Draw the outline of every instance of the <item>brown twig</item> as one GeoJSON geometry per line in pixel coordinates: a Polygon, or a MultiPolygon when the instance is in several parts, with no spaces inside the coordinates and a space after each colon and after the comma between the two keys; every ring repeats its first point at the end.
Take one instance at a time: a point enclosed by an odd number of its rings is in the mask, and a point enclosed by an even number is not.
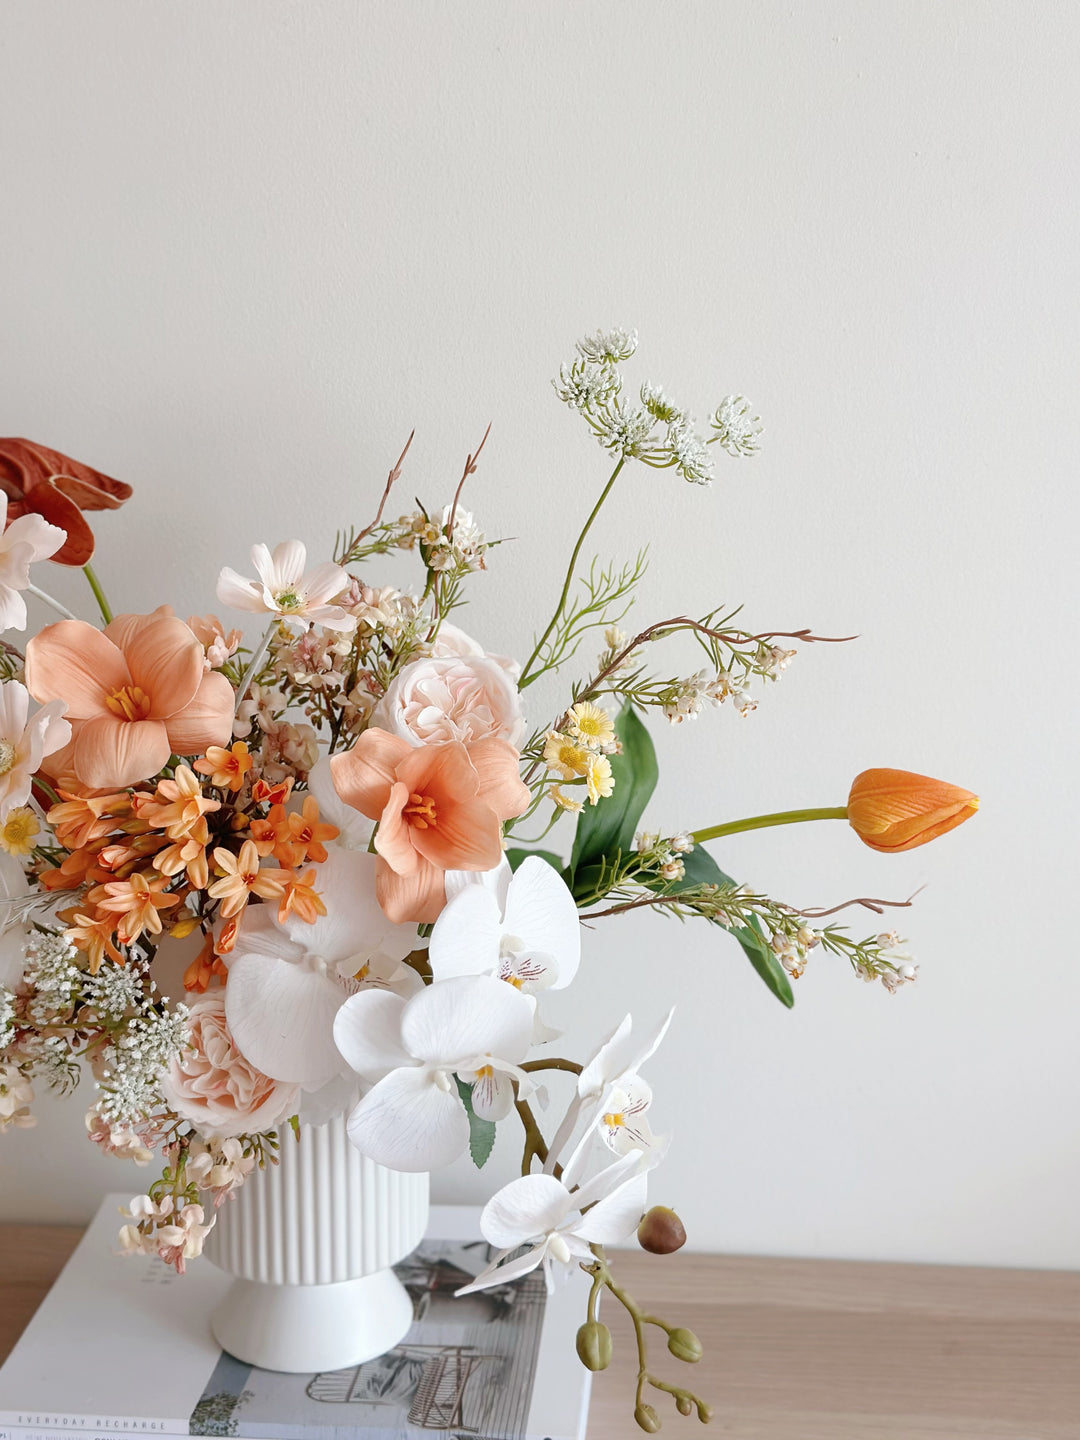
{"type": "Polygon", "coordinates": [[[353,547],[374,530],[380,523],[387,500],[394,485],[401,474],[402,466],[415,434],[415,428],[410,434],[397,461],[390,471],[374,520],[356,535],[353,541],[353,547]]]}
{"type": "MultiPolygon", "coordinates": [[[[468,454],[461,477],[458,483],[443,532],[452,546],[454,528],[458,503],[467,478],[476,471],[477,463],[491,430],[491,422],[489,422],[481,441],[475,452],[468,454]]],[[[439,610],[439,596],[441,573],[436,573],[432,587],[432,600],[434,616],[426,641],[429,643],[435,638],[441,621],[439,610]]]]}
{"type": "Polygon", "coordinates": [[[860,906],[881,915],[886,908],[908,908],[924,887],[919,887],[906,901],[895,901],[863,897],[851,899],[829,908],[807,909],[792,909],[790,913],[807,918],[823,918],[853,906],[860,906]]]}

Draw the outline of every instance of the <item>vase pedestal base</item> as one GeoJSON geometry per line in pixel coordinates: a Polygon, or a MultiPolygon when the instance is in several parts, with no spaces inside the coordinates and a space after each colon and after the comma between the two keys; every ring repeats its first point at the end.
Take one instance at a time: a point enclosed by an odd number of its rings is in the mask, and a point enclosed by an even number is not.
{"type": "Polygon", "coordinates": [[[297,1373],[327,1372],[355,1365],[384,1354],[403,1338],[414,1318],[411,1299],[392,1269],[336,1283],[308,1285],[268,1284],[246,1279],[236,1279],[210,1319],[214,1337],[224,1350],[243,1361],[265,1369],[297,1373]]]}

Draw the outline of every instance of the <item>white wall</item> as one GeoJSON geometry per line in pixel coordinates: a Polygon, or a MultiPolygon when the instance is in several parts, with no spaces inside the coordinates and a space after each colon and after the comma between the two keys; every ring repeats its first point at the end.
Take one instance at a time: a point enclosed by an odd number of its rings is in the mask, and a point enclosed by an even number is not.
{"type": "MultiPolygon", "coordinates": [[[[918,988],[893,998],[816,956],[785,1014],[722,935],[649,918],[602,921],[564,1017],[576,1047],[630,1007],[644,1018],[678,1002],[672,1038],[652,1067],[658,1119],[677,1139],[653,1193],[682,1210],[696,1246],[729,1250],[1058,1266],[1078,1264],[1075,1026],[1080,987],[1074,920],[1077,689],[1074,651],[1077,418],[1075,157],[1078,15],[1065,4],[816,3],[342,3],[253,0],[23,0],[0,17],[3,377],[0,432],[39,439],[134,484],[136,499],[98,522],[99,568],[121,608],[210,609],[218,567],[242,564],[251,541],[298,535],[325,551],[338,525],[365,520],[409,428],[418,427],[400,500],[443,501],[489,419],[493,436],[468,497],[491,533],[517,536],[476,582],[469,626],[494,649],[519,652],[554,600],[569,537],[606,473],[602,454],[547,386],[577,335],[601,324],[640,327],[638,377],[659,380],[702,412],[731,389],[750,394],[768,419],[767,450],[754,462],[727,462],[710,493],[640,467],[629,474],[597,537],[605,555],[626,556],[648,535],[655,552],[640,618],[743,600],[752,626],[859,635],[857,644],[806,651],[745,724],[726,711],[657,735],[664,775],[650,816],[665,829],[798,805],[842,803],[852,775],[874,764],[931,772],[979,791],[984,809],[962,832],[898,858],[870,853],[841,825],[756,833],[723,846],[724,868],[801,906],[928,887],[902,922],[923,967],[918,988]]],[[[101,1192],[139,1178],[77,1142],[83,1104],[42,1105],[41,1127],[0,1141],[0,1218],[81,1219],[101,1192]]],[[[438,1185],[442,1196],[480,1196],[491,1184],[462,1169],[438,1185]]],[[[91,614],[77,573],[55,587],[91,614]]],[[[559,704],[535,690],[537,716],[559,704]]]]}

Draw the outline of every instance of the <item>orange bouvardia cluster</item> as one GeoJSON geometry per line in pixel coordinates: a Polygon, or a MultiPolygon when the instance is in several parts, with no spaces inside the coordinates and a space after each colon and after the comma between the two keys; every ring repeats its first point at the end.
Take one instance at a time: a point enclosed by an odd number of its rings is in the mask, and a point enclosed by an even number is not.
{"type": "Polygon", "coordinates": [[[325,842],[338,837],[337,828],[319,820],[318,803],[309,794],[299,815],[283,809],[289,786],[244,786],[252,762],[242,741],[228,748],[214,747],[192,767],[179,763],[170,777],[127,790],[96,793],[79,788],[61,789],[48,817],[60,846],[68,852],[61,863],[40,873],[41,885],[52,892],[78,891],[71,904],[59,912],[69,941],[86,954],[95,973],[105,958],[124,964],[122,949],[144,939],[151,944],[165,932],[180,938],[200,928],[207,937],[202,953],[184,977],[188,989],[205,990],[213,978],[226,979],[220,957],[232,948],[239,920],[252,897],[275,904],[280,920],[292,913],[310,923],[326,911],[314,885],[315,869],[299,870],[306,862],[326,859],[325,842]],[[198,772],[209,775],[214,784],[205,788],[198,772]]]}

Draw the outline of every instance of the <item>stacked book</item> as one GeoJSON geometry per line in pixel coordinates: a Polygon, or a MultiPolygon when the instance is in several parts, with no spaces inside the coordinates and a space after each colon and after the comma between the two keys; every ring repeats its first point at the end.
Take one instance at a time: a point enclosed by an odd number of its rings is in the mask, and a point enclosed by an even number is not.
{"type": "Polygon", "coordinates": [[[433,1206],[428,1238],[396,1269],[414,1301],[414,1325],[399,1345],[375,1361],[323,1374],[292,1374],[259,1370],[224,1353],[211,1336],[208,1317],[232,1280],[207,1262],[193,1262],[182,1278],[154,1257],[121,1257],[115,1253],[120,1196],[111,1196],[103,1204],[79,1246],[0,1372],[0,1440],[114,1440],[123,1435],[246,1437],[251,1440],[580,1440],[584,1438],[590,1377],[575,1358],[574,1335],[585,1310],[582,1287],[574,1282],[549,1297],[539,1273],[501,1288],[458,1298],[453,1293],[485,1267],[492,1252],[479,1235],[476,1210],[433,1206]]]}

